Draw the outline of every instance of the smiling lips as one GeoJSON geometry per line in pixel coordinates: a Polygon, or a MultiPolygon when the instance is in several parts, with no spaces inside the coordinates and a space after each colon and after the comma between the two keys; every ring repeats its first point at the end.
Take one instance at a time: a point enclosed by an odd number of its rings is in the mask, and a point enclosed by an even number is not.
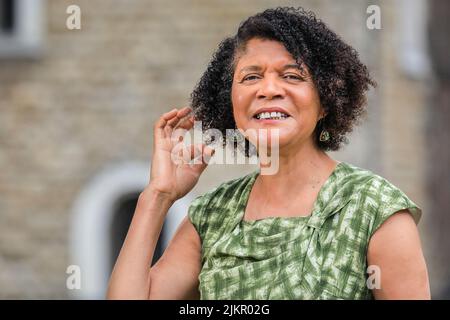
{"type": "Polygon", "coordinates": [[[265,108],[258,110],[256,114],[254,116],[255,119],[260,121],[265,120],[284,120],[291,116],[284,110],[284,109],[276,107],[277,108],[265,108]]]}

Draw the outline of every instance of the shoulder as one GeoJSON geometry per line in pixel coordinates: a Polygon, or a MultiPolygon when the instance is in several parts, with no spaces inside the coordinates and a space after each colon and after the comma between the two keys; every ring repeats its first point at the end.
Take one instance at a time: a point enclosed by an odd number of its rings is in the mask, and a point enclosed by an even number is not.
{"type": "Polygon", "coordinates": [[[343,185],[349,185],[352,193],[352,196],[357,199],[361,209],[371,220],[371,229],[370,234],[373,234],[381,225],[387,219],[394,214],[400,211],[409,212],[417,225],[422,215],[422,209],[410,199],[401,189],[385,178],[369,170],[365,169],[349,164],[345,164],[345,175],[343,178],[343,185]]]}
{"type": "Polygon", "coordinates": [[[351,188],[353,192],[358,192],[362,195],[370,198],[380,204],[389,204],[390,201],[400,199],[406,200],[407,196],[401,189],[385,178],[367,169],[364,169],[351,164],[345,163],[340,184],[351,188]]]}
{"type": "Polygon", "coordinates": [[[253,171],[247,175],[229,180],[221,183],[211,190],[196,197],[191,203],[188,210],[188,218],[197,230],[201,238],[203,239],[208,227],[214,224],[220,225],[230,208],[235,208],[239,205],[239,201],[249,183],[255,178],[257,171],[253,171]]]}
{"type": "Polygon", "coordinates": [[[380,182],[383,178],[370,170],[358,167],[352,164],[346,163],[341,163],[342,167],[340,174],[340,182],[347,186],[352,188],[355,190],[367,188],[373,183],[377,183],[376,181],[380,182]]]}

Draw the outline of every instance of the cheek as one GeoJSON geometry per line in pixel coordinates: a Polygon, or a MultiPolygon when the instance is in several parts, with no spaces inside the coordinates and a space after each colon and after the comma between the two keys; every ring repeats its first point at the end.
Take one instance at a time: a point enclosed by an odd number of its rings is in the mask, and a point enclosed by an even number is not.
{"type": "Polygon", "coordinates": [[[246,108],[248,103],[248,95],[245,94],[245,90],[240,89],[242,88],[237,88],[233,87],[231,96],[233,109],[237,113],[245,111],[246,108]]]}
{"type": "Polygon", "coordinates": [[[234,93],[232,96],[232,100],[233,106],[237,109],[242,109],[240,108],[243,103],[243,95],[239,93],[234,93]]]}
{"type": "Polygon", "coordinates": [[[315,97],[313,92],[311,91],[313,90],[304,89],[302,90],[297,90],[293,96],[295,97],[295,99],[300,105],[305,106],[310,106],[314,103],[315,97]]]}
{"type": "Polygon", "coordinates": [[[300,90],[297,90],[292,96],[294,97],[295,103],[299,108],[299,112],[307,111],[309,112],[313,111],[317,111],[317,113],[320,109],[320,99],[317,92],[313,89],[309,87],[308,88],[304,88],[300,90]]]}

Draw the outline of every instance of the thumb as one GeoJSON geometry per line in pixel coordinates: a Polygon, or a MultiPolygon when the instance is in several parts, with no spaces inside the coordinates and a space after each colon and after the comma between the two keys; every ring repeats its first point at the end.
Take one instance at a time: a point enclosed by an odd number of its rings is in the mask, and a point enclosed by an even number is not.
{"type": "Polygon", "coordinates": [[[200,152],[201,156],[195,158],[196,161],[192,164],[191,163],[191,167],[196,169],[197,171],[201,173],[207,166],[212,156],[214,155],[215,151],[212,147],[206,146],[204,144],[200,144],[196,146],[200,152]]]}
{"type": "Polygon", "coordinates": [[[211,159],[215,152],[215,149],[211,147],[207,146],[203,148],[203,153],[202,151],[204,161],[207,163],[209,163],[210,158],[211,159]]]}

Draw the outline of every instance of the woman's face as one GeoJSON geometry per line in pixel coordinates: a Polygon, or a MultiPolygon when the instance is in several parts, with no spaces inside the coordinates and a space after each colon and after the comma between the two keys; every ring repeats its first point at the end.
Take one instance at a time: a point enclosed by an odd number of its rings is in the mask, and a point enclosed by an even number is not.
{"type": "MultiPolygon", "coordinates": [[[[234,117],[237,127],[245,132],[249,129],[265,129],[269,132],[273,129],[279,129],[279,150],[300,147],[306,142],[313,142],[313,133],[317,122],[323,115],[323,111],[320,105],[319,96],[312,79],[306,71],[301,71],[297,66],[295,60],[279,41],[256,39],[248,40],[245,52],[239,55],[235,70],[232,87],[232,101],[234,117]],[[281,112],[281,118],[277,117],[273,112],[281,112]],[[272,118],[266,118],[268,114],[272,118]]],[[[257,141],[256,137],[252,135],[247,137],[255,145],[257,141]]]]}

